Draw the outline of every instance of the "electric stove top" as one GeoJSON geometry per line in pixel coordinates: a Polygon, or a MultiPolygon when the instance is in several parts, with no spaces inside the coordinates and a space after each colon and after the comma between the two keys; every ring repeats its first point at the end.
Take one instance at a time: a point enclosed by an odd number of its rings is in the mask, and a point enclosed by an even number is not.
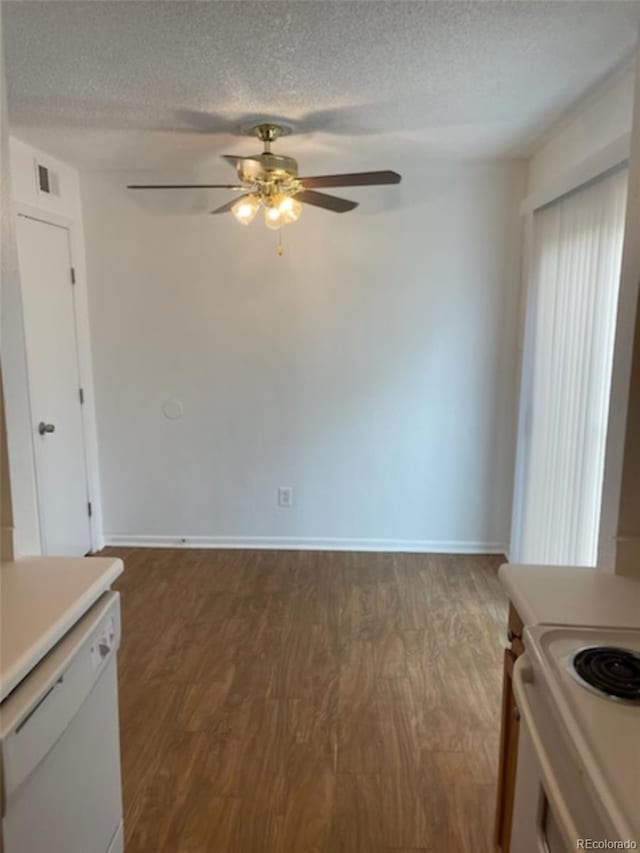
{"type": "Polygon", "coordinates": [[[579,683],[605,697],[628,702],[640,702],[640,656],[631,650],[608,645],[584,647],[573,654],[570,664],[570,671],[579,683]]]}
{"type": "Polygon", "coordinates": [[[550,692],[564,730],[577,758],[580,770],[622,838],[640,839],[640,658],[640,630],[538,625],[525,630],[525,647],[535,670],[550,692]]]}

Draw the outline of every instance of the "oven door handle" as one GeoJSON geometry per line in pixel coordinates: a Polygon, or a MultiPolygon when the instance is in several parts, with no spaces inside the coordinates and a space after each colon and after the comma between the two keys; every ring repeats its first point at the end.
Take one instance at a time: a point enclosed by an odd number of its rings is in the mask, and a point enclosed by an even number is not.
{"type": "Polygon", "coordinates": [[[553,810],[554,815],[565,837],[566,842],[570,849],[575,849],[577,840],[580,836],[559,786],[548,755],[535,720],[527,694],[527,684],[529,691],[534,683],[534,673],[526,653],[521,655],[515,663],[513,674],[513,685],[515,698],[521,715],[521,721],[525,724],[534,747],[545,794],[553,810]]]}

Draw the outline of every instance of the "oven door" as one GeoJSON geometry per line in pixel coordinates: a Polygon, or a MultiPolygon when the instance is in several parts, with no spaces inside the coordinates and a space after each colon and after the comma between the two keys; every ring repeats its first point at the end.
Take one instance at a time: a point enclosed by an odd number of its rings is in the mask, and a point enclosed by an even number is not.
{"type": "Polygon", "coordinates": [[[563,781],[558,771],[566,757],[558,732],[549,726],[550,716],[541,701],[540,688],[534,683],[532,667],[525,652],[514,665],[513,687],[520,716],[518,759],[510,853],[565,853],[576,850],[577,840],[581,835],[565,793],[575,794],[563,781]]]}

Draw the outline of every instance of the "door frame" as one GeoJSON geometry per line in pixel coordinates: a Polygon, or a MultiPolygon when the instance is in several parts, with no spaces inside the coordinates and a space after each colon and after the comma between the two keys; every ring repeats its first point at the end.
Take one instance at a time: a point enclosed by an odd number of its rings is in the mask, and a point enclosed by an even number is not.
{"type": "MultiPolygon", "coordinates": [[[[84,393],[84,404],[80,406],[83,436],[87,497],[92,507],[89,523],[91,553],[98,551],[103,547],[102,519],[97,444],[97,437],[92,364],[84,247],[84,237],[81,223],[67,216],[23,203],[14,203],[14,216],[31,219],[51,226],[63,228],[68,232],[70,262],[75,274],[75,283],[68,286],[73,287],[74,322],[79,381],[84,393]]],[[[37,475],[35,445],[35,436],[32,431],[31,440],[38,510],[38,523],[42,540],[42,511],[37,484],[37,475]]],[[[28,394],[30,407],[31,392],[29,387],[28,394]]]]}

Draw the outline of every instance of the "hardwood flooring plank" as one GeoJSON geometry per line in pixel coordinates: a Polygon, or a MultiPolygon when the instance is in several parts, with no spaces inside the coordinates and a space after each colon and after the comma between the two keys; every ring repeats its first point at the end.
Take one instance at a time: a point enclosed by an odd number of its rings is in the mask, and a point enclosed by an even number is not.
{"type": "Polygon", "coordinates": [[[208,744],[209,752],[203,759],[208,767],[206,774],[216,795],[246,798],[257,792],[269,806],[277,806],[281,804],[285,775],[286,742],[284,736],[284,714],[281,700],[249,698],[243,698],[236,704],[228,703],[220,716],[218,728],[208,744]]]}
{"type": "Polygon", "coordinates": [[[426,753],[422,754],[423,771],[427,776],[430,772],[436,784],[426,785],[425,790],[432,795],[426,800],[432,807],[432,815],[437,815],[436,820],[444,820],[443,831],[440,842],[444,846],[437,849],[449,850],[453,853],[493,853],[491,834],[495,801],[495,786],[491,784],[479,784],[469,778],[469,758],[467,753],[445,752],[426,753]],[[440,791],[447,791],[446,799],[442,798],[440,791]]]}
{"type": "Polygon", "coordinates": [[[380,780],[378,774],[363,774],[339,773],[336,778],[335,811],[329,848],[334,853],[382,853],[386,850],[384,842],[382,816],[380,808],[381,799],[380,780]]]}
{"type": "Polygon", "coordinates": [[[112,548],[104,552],[125,557],[125,571],[116,584],[122,595],[123,639],[118,658],[126,853],[422,853],[481,853],[491,850],[491,824],[497,760],[502,654],[507,605],[495,575],[501,559],[492,556],[112,548]]]}
{"type": "Polygon", "coordinates": [[[327,850],[331,830],[335,796],[335,770],[331,758],[320,758],[306,745],[295,744],[288,752],[285,768],[286,779],[274,849],[283,853],[320,853],[327,850]]]}
{"type": "Polygon", "coordinates": [[[340,663],[340,673],[338,689],[338,711],[337,764],[339,772],[366,773],[378,772],[381,764],[381,750],[383,734],[375,693],[374,657],[372,643],[362,640],[354,640],[343,652],[340,663]]]}
{"type": "Polygon", "coordinates": [[[122,690],[123,680],[121,676],[120,703],[120,733],[122,764],[122,778],[125,832],[129,833],[134,830],[139,819],[148,820],[144,812],[142,795],[146,785],[158,770],[164,754],[169,748],[174,735],[173,722],[183,702],[183,686],[159,682],[146,684],[142,687],[138,681],[122,690]]]}
{"type": "Polygon", "coordinates": [[[230,798],[218,798],[197,793],[187,800],[180,812],[177,812],[165,844],[162,848],[155,848],[155,853],[209,853],[216,851],[242,850],[236,842],[243,804],[241,800],[230,798]]]}

